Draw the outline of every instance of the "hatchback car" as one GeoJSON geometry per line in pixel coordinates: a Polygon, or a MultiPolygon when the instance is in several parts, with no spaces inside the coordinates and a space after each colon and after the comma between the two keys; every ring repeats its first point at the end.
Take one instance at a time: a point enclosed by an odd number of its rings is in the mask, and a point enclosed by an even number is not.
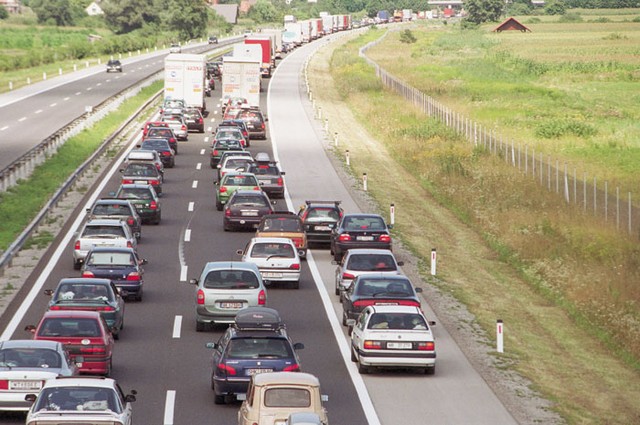
{"type": "Polygon", "coordinates": [[[223,229],[226,231],[234,230],[240,228],[257,228],[262,216],[275,212],[274,211],[272,204],[267,195],[260,190],[236,190],[226,203],[224,207],[223,224],[223,229]]]}
{"type": "Polygon", "coordinates": [[[174,152],[175,155],[178,155],[179,151],[178,141],[178,137],[175,132],[172,128],[168,126],[168,123],[164,122],[164,124],[167,124],[167,127],[162,126],[154,127],[150,127],[146,135],[143,139],[143,141],[146,139],[165,139],[168,143],[170,147],[174,152]]]}
{"type": "Polygon", "coordinates": [[[107,63],[106,67],[106,71],[107,73],[112,72],[123,72],[123,68],[121,63],[119,60],[115,59],[113,60],[109,60],[107,63]]]}
{"type": "Polygon", "coordinates": [[[264,117],[260,111],[252,108],[250,109],[242,109],[234,118],[241,119],[246,123],[251,139],[266,139],[266,124],[267,118],[264,117]]]}
{"type": "Polygon", "coordinates": [[[149,162],[141,161],[132,161],[124,164],[124,168],[120,168],[121,178],[121,184],[148,184],[154,187],[157,193],[161,196],[163,185],[162,186],[163,179],[162,175],[155,165],[149,162]]]}
{"type": "Polygon", "coordinates": [[[233,150],[233,151],[244,150],[244,148],[239,140],[231,139],[222,139],[216,141],[212,143],[211,149],[210,160],[210,164],[211,168],[216,168],[221,156],[223,152],[233,150]]]}
{"type": "Polygon", "coordinates": [[[302,220],[309,244],[326,244],[331,242],[331,233],[336,224],[343,215],[343,211],[340,205],[341,201],[306,200],[304,205],[300,209],[298,213],[302,220]]]}
{"type": "Polygon", "coordinates": [[[278,371],[289,372],[299,372],[300,364],[296,351],[305,348],[302,343],[292,343],[287,333],[286,328],[276,310],[263,307],[249,307],[238,312],[233,323],[216,343],[207,343],[207,347],[213,349],[211,384],[214,394],[214,403],[223,404],[227,399],[239,394],[245,395],[252,376],[259,374],[278,371]]]}
{"type": "MultiPolygon", "coordinates": [[[[110,279],[90,278],[64,278],[59,281],[55,289],[46,289],[43,293],[51,298],[47,306],[47,310],[82,310],[99,312],[105,320],[109,328],[113,330],[114,339],[119,339],[119,335],[124,326],[125,309],[124,302],[117,288],[110,279]]],[[[93,255],[88,261],[93,261],[93,255]]]]}
{"type": "Polygon", "coordinates": [[[421,288],[415,288],[407,276],[399,275],[388,275],[372,273],[368,273],[356,277],[351,285],[343,294],[342,304],[343,308],[342,323],[347,327],[347,320],[357,318],[364,308],[370,305],[400,305],[420,307],[421,303],[417,293],[423,292],[421,288]]]}
{"type": "Polygon", "coordinates": [[[214,35],[210,36],[209,36],[208,40],[208,44],[218,44],[218,37],[214,35]]]}
{"type": "Polygon", "coordinates": [[[0,411],[28,411],[31,404],[24,399],[27,394],[39,392],[46,381],[61,376],[73,376],[78,374],[78,368],[70,359],[62,343],[53,341],[16,340],[0,341],[0,382],[3,386],[0,390],[0,411]]]}
{"type": "Polygon", "coordinates": [[[392,250],[392,239],[389,230],[392,226],[387,226],[383,218],[377,214],[350,213],[343,216],[334,227],[331,233],[330,250],[337,262],[347,250],[353,248],[378,248],[392,250]]]}
{"type": "Polygon", "coordinates": [[[184,111],[184,119],[187,126],[188,130],[195,130],[200,133],[204,133],[204,119],[201,112],[198,108],[186,108],[184,111]]]}
{"type": "Polygon", "coordinates": [[[171,117],[163,116],[162,121],[167,123],[174,132],[178,140],[187,141],[188,139],[188,128],[183,116],[171,115],[171,117]]]}
{"type": "Polygon", "coordinates": [[[138,240],[141,238],[142,224],[142,219],[133,204],[127,200],[112,198],[101,198],[96,201],[92,207],[87,209],[88,219],[118,219],[125,220],[138,240]]]}
{"type": "Polygon", "coordinates": [[[365,308],[356,320],[348,320],[351,337],[351,360],[358,363],[358,370],[363,374],[368,373],[372,367],[385,367],[418,369],[429,375],[435,374],[436,354],[434,338],[429,326],[436,322],[428,322],[419,307],[411,306],[372,305],[365,308]]]}
{"type": "Polygon", "coordinates": [[[266,290],[257,266],[250,263],[223,261],[225,262],[210,262],[205,265],[199,278],[189,280],[192,284],[196,285],[196,331],[203,331],[207,323],[215,324],[220,323],[234,323],[235,316],[241,310],[248,307],[262,306],[266,305],[267,295],[266,290]]]}
{"type": "Polygon", "coordinates": [[[146,260],[139,257],[135,250],[128,248],[117,248],[104,247],[92,249],[88,254],[87,258],[82,268],[82,278],[97,278],[110,280],[117,289],[123,298],[131,297],[137,301],[141,301],[143,297],[144,281],[144,270],[143,265],[147,264],[146,260]]]}
{"type": "Polygon", "coordinates": [[[35,340],[47,340],[61,342],[69,353],[73,362],[77,362],[80,373],[103,375],[109,376],[112,369],[112,355],[114,344],[114,338],[104,318],[97,311],[84,311],[63,310],[59,311],[49,311],[45,312],[38,326],[29,325],[25,329],[33,334],[35,340]]]}
{"type": "MultiPolygon", "coordinates": [[[[250,136],[245,122],[241,120],[237,119],[231,119],[227,120],[223,120],[217,127],[216,131],[225,128],[239,128],[242,134],[249,144],[250,142],[250,136]]],[[[250,147],[250,144],[246,145],[250,147]]]]}
{"type": "Polygon", "coordinates": [[[76,235],[76,239],[73,250],[73,264],[75,269],[79,269],[84,261],[87,254],[90,250],[97,246],[118,247],[124,247],[137,248],[137,240],[131,229],[125,221],[117,219],[93,219],[86,222],[81,229],[76,235]]]}
{"type": "Polygon", "coordinates": [[[125,160],[126,161],[142,161],[149,162],[153,163],[160,172],[163,177],[164,182],[164,165],[157,151],[153,150],[133,149],[135,150],[130,151],[125,160]]]}
{"type": "Polygon", "coordinates": [[[345,254],[340,262],[332,262],[337,265],[335,273],[335,295],[341,296],[344,291],[349,288],[352,282],[358,275],[368,273],[374,272],[380,275],[395,275],[402,274],[399,267],[405,263],[397,261],[392,252],[388,250],[378,249],[351,249],[345,254]]]}
{"type": "Polygon", "coordinates": [[[147,138],[142,141],[137,147],[144,150],[153,150],[157,152],[165,168],[173,168],[175,165],[175,151],[171,147],[167,138],[147,138]]]}
{"type": "Polygon", "coordinates": [[[307,240],[302,226],[302,222],[296,214],[291,212],[279,212],[267,215],[263,217],[256,231],[256,237],[278,237],[290,239],[294,244],[301,258],[306,258],[307,250],[307,240]]]}
{"type": "Polygon", "coordinates": [[[161,205],[157,194],[151,185],[131,184],[120,185],[118,190],[112,194],[115,197],[128,200],[134,205],[143,221],[143,223],[149,222],[158,225],[161,220],[161,205]]]}
{"type": "Polygon", "coordinates": [[[244,155],[235,156],[233,155],[226,155],[224,159],[222,159],[217,166],[218,176],[218,181],[226,174],[230,172],[246,172],[250,166],[253,162],[253,159],[251,157],[244,155]]]}
{"type": "Polygon", "coordinates": [[[285,188],[284,178],[285,172],[280,170],[277,164],[273,162],[256,162],[249,167],[247,171],[256,175],[262,190],[267,193],[270,197],[277,198],[284,198],[285,188]]]}
{"type": "Polygon", "coordinates": [[[172,44],[171,44],[169,49],[169,53],[181,53],[181,48],[180,44],[174,43],[172,44]]]}
{"type": "Polygon", "coordinates": [[[215,183],[216,189],[216,208],[218,211],[222,211],[225,205],[236,190],[251,191],[260,191],[257,179],[253,174],[241,172],[228,172],[222,177],[220,181],[215,183]]]}
{"type": "Polygon", "coordinates": [[[290,239],[283,238],[263,237],[254,237],[247,244],[243,250],[238,250],[237,254],[242,256],[242,261],[253,263],[257,265],[264,281],[270,284],[274,282],[288,283],[295,289],[299,289],[300,272],[301,268],[300,259],[296,247],[290,239]]]}
{"type": "Polygon", "coordinates": [[[131,403],[136,401],[135,390],[126,395],[114,379],[91,377],[60,377],[46,382],[40,393],[29,394],[26,399],[33,404],[26,418],[26,425],[55,424],[96,424],[133,425],[133,411],[131,403]]]}
{"type": "Polygon", "coordinates": [[[245,137],[242,132],[238,127],[228,127],[220,127],[215,130],[213,141],[225,139],[239,140],[244,148],[251,146],[249,142],[245,137]]]}

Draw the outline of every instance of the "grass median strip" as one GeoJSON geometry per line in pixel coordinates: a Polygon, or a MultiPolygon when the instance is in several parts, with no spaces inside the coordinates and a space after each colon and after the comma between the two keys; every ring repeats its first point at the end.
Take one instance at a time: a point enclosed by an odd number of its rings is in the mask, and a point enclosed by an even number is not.
{"type": "Polygon", "coordinates": [[[121,106],[91,127],[71,138],[52,156],[40,166],[35,169],[32,175],[7,191],[0,194],[0,220],[3,224],[0,230],[0,249],[5,250],[25,228],[62,184],[100,145],[111,134],[146,101],[162,87],[163,83],[160,80],[141,90],[139,94],[123,102],[121,106]]]}

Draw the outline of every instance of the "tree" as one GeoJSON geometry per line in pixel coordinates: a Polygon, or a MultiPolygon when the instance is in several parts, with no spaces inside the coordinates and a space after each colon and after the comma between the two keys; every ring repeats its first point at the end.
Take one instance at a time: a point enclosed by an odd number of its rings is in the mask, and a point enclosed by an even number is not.
{"type": "Polygon", "coordinates": [[[208,17],[207,12],[207,6],[200,0],[168,0],[165,7],[163,8],[164,12],[160,15],[163,26],[166,26],[169,31],[177,32],[181,39],[191,39],[206,35],[208,17]]]}
{"type": "Polygon", "coordinates": [[[275,22],[279,21],[280,16],[277,10],[274,5],[270,2],[266,0],[258,0],[251,8],[249,11],[248,16],[258,23],[275,22]]]}
{"type": "Polygon", "coordinates": [[[416,42],[417,40],[414,34],[408,29],[405,30],[400,33],[400,42],[408,44],[412,44],[416,42]]]}
{"type": "Polygon", "coordinates": [[[8,10],[4,7],[5,6],[0,4],[0,20],[3,20],[8,18],[9,16],[8,10]]]}
{"type": "Polygon", "coordinates": [[[546,2],[544,8],[545,14],[550,15],[564,15],[566,11],[566,6],[563,0],[553,0],[546,2]]]}
{"type": "Polygon", "coordinates": [[[120,34],[128,33],[134,30],[142,28],[145,23],[157,21],[157,16],[151,11],[156,10],[151,0],[109,0],[100,3],[105,15],[105,20],[110,26],[115,33],[120,34]]]}
{"type": "Polygon", "coordinates": [[[465,3],[465,9],[467,10],[468,14],[467,20],[476,24],[480,24],[487,22],[497,21],[502,14],[504,4],[504,0],[467,0],[465,3]]]}

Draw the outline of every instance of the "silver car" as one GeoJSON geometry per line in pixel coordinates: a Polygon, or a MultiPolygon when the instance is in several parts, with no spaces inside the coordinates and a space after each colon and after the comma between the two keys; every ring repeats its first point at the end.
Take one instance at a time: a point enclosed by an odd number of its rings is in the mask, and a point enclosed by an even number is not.
{"type": "Polygon", "coordinates": [[[332,263],[337,265],[335,273],[335,294],[339,296],[342,302],[342,293],[348,289],[355,278],[361,274],[374,272],[378,273],[395,275],[402,274],[398,267],[403,265],[402,261],[397,261],[394,255],[390,250],[382,249],[351,249],[343,256],[341,262],[333,261],[332,263]]]}
{"type": "Polygon", "coordinates": [[[259,270],[255,264],[245,262],[222,261],[218,262],[208,262],[204,267],[199,279],[191,279],[190,283],[196,285],[196,331],[204,331],[206,323],[219,324],[229,324],[234,323],[235,315],[241,310],[247,307],[265,306],[267,298],[266,289],[259,270]]]}
{"type": "Polygon", "coordinates": [[[79,270],[84,262],[87,255],[90,250],[95,247],[127,247],[137,249],[137,240],[130,227],[124,220],[116,219],[90,219],[76,235],[76,239],[73,252],[73,264],[74,268],[79,270]]]}
{"type": "Polygon", "coordinates": [[[166,122],[174,132],[178,140],[182,140],[184,141],[188,140],[188,127],[186,122],[182,116],[176,115],[171,115],[171,117],[167,116],[162,118],[162,122],[166,122]]]}

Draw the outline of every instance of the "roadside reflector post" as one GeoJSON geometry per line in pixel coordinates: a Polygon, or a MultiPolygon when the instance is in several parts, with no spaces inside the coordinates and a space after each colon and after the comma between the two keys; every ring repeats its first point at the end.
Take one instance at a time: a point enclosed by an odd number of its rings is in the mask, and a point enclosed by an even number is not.
{"type": "Polygon", "coordinates": [[[334,144],[336,148],[338,145],[338,132],[335,132],[334,135],[334,144]]]}
{"type": "Polygon", "coordinates": [[[43,80],[46,80],[47,79],[47,75],[46,72],[43,72],[43,80]]]}
{"type": "Polygon", "coordinates": [[[350,166],[350,155],[349,150],[346,150],[345,153],[346,165],[349,166],[350,166]]]}
{"type": "Polygon", "coordinates": [[[27,79],[27,84],[30,85],[31,83],[31,79],[29,76],[27,79]]]}
{"type": "Polygon", "coordinates": [[[101,62],[101,58],[98,58],[98,63],[100,66],[101,62]]]}
{"type": "Polygon", "coordinates": [[[431,275],[434,276],[436,275],[436,269],[437,259],[436,250],[434,247],[431,251],[431,275]]]}
{"type": "Polygon", "coordinates": [[[62,75],[63,73],[63,72],[62,68],[59,68],[59,75],[62,75]]]}
{"type": "Polygon", "coordinates": [[[362,180],[363,178],[363,189],[366,193],[367,189],[367,173],[363,173],[362,180]]]}
{"type": "Polygon", "coordinates": [[[395,207],[394,203],[391,203],[390,206],[390,224],[393,225],[395,224],[395,207]]]}
{"type": "Polygon", "coordinates": [[[318,108],[318,119],[321,120],[322,118],[322,109],[320,105],[318,108]]]}
{"type": "Polygon", "coordinates": [[[85,67],[88,68],[89,68],[89,61],[85,61],[85,67]]]}
{"type": "Polygon", "coordinates": [[[13,83],[11,80],[9,83],[9,89],[10,91],[13,90],[13,83]]]}
{"type": "Polygon", "coordinates": [[[496,323],[497,346],[497,348],[498,353],[504,353],[503,338],[504,329],[503,320],[499,319],[498,319],[496,323]]]}
{"type": "Polygon", "coordinates": [[[329,124],[328,118],[325,118],[325,124],[324,122],[325,132],[327,132],[328,134],[329,124]]]}

